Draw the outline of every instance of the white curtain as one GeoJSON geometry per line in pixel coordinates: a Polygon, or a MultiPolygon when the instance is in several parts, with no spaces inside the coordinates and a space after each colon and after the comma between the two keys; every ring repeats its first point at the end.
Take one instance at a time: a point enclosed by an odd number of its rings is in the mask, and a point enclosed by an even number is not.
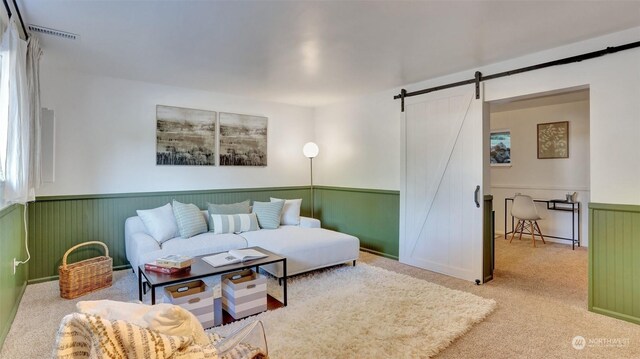
{"type": "MultiPolygon", "coordinates": [[[[12,38],[8,36],[9,30],[4,28],[0,32],[2,38],[0,42],[0,182],[4,187],[4,181],[6,177],[7,143],[9,108],[9,97],[10,75],[11,61],[9,41],[12,38]]],[[[0,194],[0,206],[2,198],[4,191],[0,194]]]]}
{"type": "Polygon", "coordinates": [[[31,134],[30,153],[31,159],[29,167],[29,201],[35,200],[34,190],[40,187],[42,183],[41,170],[41,113],[40,94],[39,65],[42,52],[38,38],[31,34],[28,41],[27,58],[27,77],[29,93],[30,107],[30,136],[31,134]]]}
{"type": "Polygon", "coordinates": [[[39,146],[39,89],[38,70],[41,51],[37,40],[32,40],[30,47],[30,60],[27,59],[27,42],[21,39],[15,21],[11,20],[7,29],[3,35],[0,50],[2,72],[2,77],[0,81],[0,118],[6,119],[6,124],[0,122],[0,126],[6,126],[6,149],[0,152],[0,166],[4,166],[4,188],[3,199],[5,203],[24,203],[35,200],[34,184],[30,174],[34,173],[34,179],[38,179],[39,170],[33,170],[39,167],[39,163],[32,161],[39,158],[38,154],[39,146]]]}

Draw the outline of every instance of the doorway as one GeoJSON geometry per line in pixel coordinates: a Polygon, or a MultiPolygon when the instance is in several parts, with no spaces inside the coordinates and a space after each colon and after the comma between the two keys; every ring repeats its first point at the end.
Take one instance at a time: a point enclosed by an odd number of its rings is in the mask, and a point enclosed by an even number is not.
{"type": "MultiPolygon", "coordinates": [[[[576,273],[587,272],[586,248],[588,244],[588,217],[587,206],[590,200],[590,178],[589,91],[588,87],[580,87],[489,102],[489,132],[491,150],[488,174],[489,190],[493,197],[493,207],[495,211],[495,267],[494,277],[520,275],[525,282],[530,272],[520,270],[522,266],[528,266],[534,272],[539,269],[549,270],[548,274],[565,273],[572,268],[580,268],[576,273]],[[511,217],[512,200],[517,193],[533,197],[536,210],[542,218],[538,223],[547,245],[536,234],[535,247],[532,237],[526,231],[512,239],[515,221],[511,217]],[[549,127],[554,135],[550,139],[547,135],[549,127]],[[580,253],[576,255],[572,243],[580,253]],[[553,146],[561,147],[555,151],[553,146]]],[[[586,276],[579,275],[579,288],[573,288],[572,292],[584,292],[586,297],[586,276]]],[[[574,286],[569,282],[562,286],[574,286]]]]}

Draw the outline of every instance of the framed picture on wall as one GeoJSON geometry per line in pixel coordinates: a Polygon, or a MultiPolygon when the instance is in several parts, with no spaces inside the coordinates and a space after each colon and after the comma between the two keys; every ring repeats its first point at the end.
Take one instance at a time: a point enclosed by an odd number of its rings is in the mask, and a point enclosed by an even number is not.
{"type": "Polygon", "coordinates": [[[156,165],[163,165],[215,166],[216,135],[216,112],[212,111],[157,105],[156,110],[156,165]]]}
{"type": "Polygon", "coordinates": [[[511,134],[509,129],[503,129],[499,130],[492,130],[490,136],[490,166],[511,166],[511,134]]]}
{"type": "Polygon", "coordinates": [[[267,139],[268,121],[267,117],[228,113],[219,113],[219,166],[267,166],[267,139]]]}
{"type": "Polygon", "coordinates": [[[537,155],[538,159],[544,159],[569,158],[569,121],[564,121],[562,122],[542,123],[537,125],[537,155]]]}

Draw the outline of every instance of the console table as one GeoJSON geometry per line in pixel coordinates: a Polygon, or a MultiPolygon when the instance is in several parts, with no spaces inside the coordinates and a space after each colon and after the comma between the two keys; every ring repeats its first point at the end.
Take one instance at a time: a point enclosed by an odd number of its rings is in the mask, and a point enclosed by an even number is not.
{"type": "MultiPolygon", "coordinates": [[[[581,207],[579,202],[570,202],[566,200],[553,199],[549,200],[543,199],[534,199],[533,201],[537,203],[545,203],[547,210],[568,212],[572,213],[572,238],[554,236],[546,234],[543,236],[546,237],[564,240],[568,240],[572,242],[572,249],[574,250],[576,245],[580,248],[580,215],[581,207]],[[576,216],[577,218],[577,232],[576,229],[576,216]]],[[[504,218],[505,240],[507,235],[513,233],[514,223],[514,217],[511,215],[511,231],[507,232],[507,215],[508,203],[513,201],[513,197],[506,197],[504,205],[504,218]]]]}

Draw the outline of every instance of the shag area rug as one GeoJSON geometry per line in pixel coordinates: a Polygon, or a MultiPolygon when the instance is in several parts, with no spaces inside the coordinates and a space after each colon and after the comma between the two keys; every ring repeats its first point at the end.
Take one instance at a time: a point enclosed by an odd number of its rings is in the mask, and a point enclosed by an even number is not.
{"type": "MultiPolygon", "coordinates": [[[[419,279],[360,263],[356,267],[340,266],[292,278],[288,282],[289,298],[288,307],[265,313],[213,330],[223,335],[249,321],[262,320],[266,328],[270,358],[424,358],[433,356],[486,317],[496,306],[495,301],[464,292],[450,289],[419,279]]],[[[81,300],[110,299],[124,301],[137,301],[137,278],[131,271],[114,272],[114,286],[71,300],[59,298],[58,282],[54,281],[27,286],[16,317],[0,353],[0,358],[39,358],[50,357],[55,339],[56,332],[62,317],[75,311],[75,303],[81,300]]],[[[268,291],[278,298],[282,289],[271,278],[268,282],[268,291]]],[[[147,294],[144,301],[150,301],[147,294]]]]}
{"type": "MultiPolygon", "coordinates": [[[[429,282],[364,264],[359,264],[355,267],[345,266],[294,278],[289,283],[289,304],[285,309],[266,312],[244,321],[263,320],[267,335],[270,358],[423,358],[432,357],[483,319],[496,308],[495,301],[464,292],[446,288],[429,282]]],[[[244,324],[243,320],[217,330],[222,335],[244,324]]]]}

